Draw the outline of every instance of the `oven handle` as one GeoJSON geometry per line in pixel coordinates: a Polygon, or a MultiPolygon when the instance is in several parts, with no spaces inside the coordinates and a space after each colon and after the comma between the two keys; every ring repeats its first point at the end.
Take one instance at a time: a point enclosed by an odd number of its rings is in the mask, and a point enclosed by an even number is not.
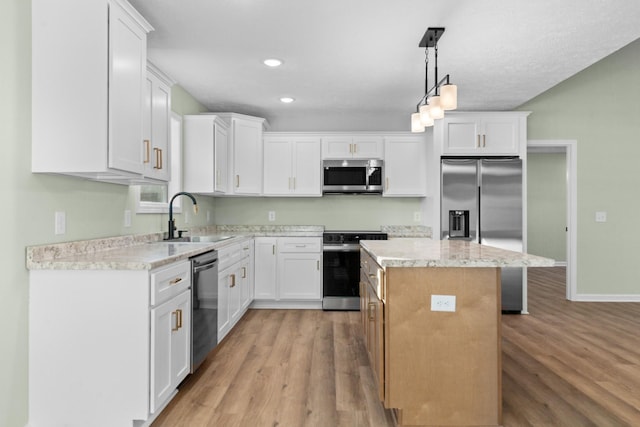
{"type": "Polygon", "coordinates": [[[323,252],[356,252],[360,250],[360,245],[358,244],[346,244],[344,245],[323,245],[323,252]]]}

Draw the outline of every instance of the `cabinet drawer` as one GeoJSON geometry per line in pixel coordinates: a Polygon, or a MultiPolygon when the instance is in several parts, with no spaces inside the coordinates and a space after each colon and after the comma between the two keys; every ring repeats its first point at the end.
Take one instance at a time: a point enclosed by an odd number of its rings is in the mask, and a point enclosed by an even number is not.
{"type": "Polygon", "coordinates": [[[150,274],[150,279],[151,293],[150,297],[152,306],[159,304],[180,293],[190,287],[191,280],[190,271],[190,262],[184,261],[154,270],[150,274]]]}
{"type": "Polygon", "coordinates": [[[297,253],[306,252],[321,253],[321,238],[282,238],[278,240],[278,253],[297,253]]]}
{"type": "Polygon", "coordinates": [[[219,271],[221,271],[236,263],[245,258],[249,257],[250,253],[250,242],[248,239],[247,241],[228,247],[218,250],[219,264],[219,271]]]}

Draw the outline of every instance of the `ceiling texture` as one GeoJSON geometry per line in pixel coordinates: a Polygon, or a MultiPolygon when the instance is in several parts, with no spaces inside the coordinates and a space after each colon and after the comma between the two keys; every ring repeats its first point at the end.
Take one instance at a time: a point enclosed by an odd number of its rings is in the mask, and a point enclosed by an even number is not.
{"type": "MultiPolygon", "coordinates": [[[[155,29],[148,38],[149,59],[211,111],[230,111],[263,117],[286,128],[302,117],[312,128],[325,118],[357,118],[354,130],[409,130],[409,117],[424,92],[425,52],[417,45],[428,27],[445,27],[446,31],[439,41],[439,77],[450,74],[452,83],[458,84],[458,110],[511,110],[640,37],[640,1],[636,0],[177,0],[129,0],[155,29]],[[261,61],[275,57],[285,62],[279,68],[267,68],[261,61]],[[294,98],[294,103],[284,104],[278,100],[285,95],[294,98]]],[[[433,48],[430,52],[430,87],[433,83],[433,48]]],[[[316,129],[276,129],[281,130],[320,130],[316,129]]]]}

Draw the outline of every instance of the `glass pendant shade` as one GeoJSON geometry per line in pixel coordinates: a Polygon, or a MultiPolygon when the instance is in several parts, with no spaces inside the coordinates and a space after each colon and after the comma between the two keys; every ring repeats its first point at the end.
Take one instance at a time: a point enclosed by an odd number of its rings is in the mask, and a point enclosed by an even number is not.
{"type": "Polygon", "coordinates": [[[430,106],[429,113],[432,119],[442,119],[444,116],[444,111],[441,105],[441,101],[440,96],[433,96],[429,98],[429,104],[430,106]]]}
{"type": "Polygon", "coordinates": [[[440,105],[443,110],[455,110],[457,107],[457,86],[452,84],[447,84],[442,86],[440,90],[440,105]]]}
{"type": "Polygon", "coordinates": [[[426,131],[425,130],[424,126],[421,121],[420,114],[421,113],[416,112],[411,115],[411,131],[415,133],[422,132],[426,131]]]}
{"type": "Polygon", "coordinates": [[[420,106],[419,111],[420,120],[421,122],[423,127],[428,127],[433,126],[434,122],[434,121],[430,114],[430,106],[427,104],[420,106]]]}

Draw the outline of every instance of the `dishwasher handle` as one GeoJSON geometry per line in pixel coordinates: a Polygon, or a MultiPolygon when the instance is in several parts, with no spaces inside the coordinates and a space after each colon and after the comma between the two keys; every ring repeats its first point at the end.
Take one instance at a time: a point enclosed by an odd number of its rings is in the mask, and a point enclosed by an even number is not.
{"type": "Polygon", "coordinates": [[[193,273],[199,273],[203,271],[208,270],[215,267],[217,264],[217,262],[218,261],[207,264],[206,264],[199,266],[193,268],[193,273]]]}

